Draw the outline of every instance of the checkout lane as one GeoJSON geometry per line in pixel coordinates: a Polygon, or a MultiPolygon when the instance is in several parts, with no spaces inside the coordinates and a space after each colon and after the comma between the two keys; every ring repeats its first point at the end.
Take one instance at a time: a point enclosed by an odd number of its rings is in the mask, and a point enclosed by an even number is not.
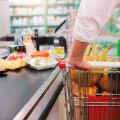
{"type": "MultiPolygon", "coordinates": [[[[27,66],[24,68],[18,69],[14,71],[12,71],[8,70],[8,72],[2,76],[0,76],[0,119],[4,119],[7,120],[12,119],[14,118],[15,120],[29,118],[29,116],[35,117],[36,116],[32,115],[30,114],[32,113],[38,114],[38,119],[49,102],[59,85],[62,81],[61,77],[60,72],[61,71],[57,65],[55,68],[53,68],[39,71],[32,68],[28,66],[27,66]],[[41,112],[37,111],[36,113],[34,112],[37,107],[38,105],[41,112]],[[42,101],[43,101],[41,107],[38,104],[42,101]]],[[[51,42],[47,44],[52,44],[54,39],[53,40],[51,36],[50,39],[45,36],[46,37],[42,37],[40,41],[41,44],[44,44],[48,42],[47,41],[51,42]],[[44,42],[45,39],[45,43],[44,42]]],[[[60,44],[64,44],[64,38],[62,41],[61,39],[59,40],[63,42],[59,42],[60,44]]],[[[7,46],[4,47],[7,48],[7,46]]]]}
{"type": "MultiPolygon", "coordinates": [[[[27,106],[27,108],[32,108],[33,106],[36,102],[38,96],[38,99],[42,99],[41,95],[42,96],[44,96],[44,95],[47,91],[49,89],[50,85],[58,74],[59,74],[60,70],[57,66],[55,69],[51,69],[39,71],[33,69],[28,67],[24,68],[22,68],[16,71],[10,71],[5,74],[5,75],[0,77],[1,78],[0,85],[0,105],[1,107],[0,112],[0,119],[4,119],[6,120],[13,119],[27,103],[30,99],[34,96],[34,98],[36,97],[36,99],[32,100],[32,102],[30,106],[27,106]],[[35,96],[33,95],[38,91],[36,90],[40,90],[39,92],[39,96],[37,93],[37,97],[35,96]]],[[[23,113],[21,117],[25,118],[25,113],[23,113]]],[[[26,111],[26,115],[29,110],[30,112],[30,109],[26,109],[27,113],[26,111]]]]}

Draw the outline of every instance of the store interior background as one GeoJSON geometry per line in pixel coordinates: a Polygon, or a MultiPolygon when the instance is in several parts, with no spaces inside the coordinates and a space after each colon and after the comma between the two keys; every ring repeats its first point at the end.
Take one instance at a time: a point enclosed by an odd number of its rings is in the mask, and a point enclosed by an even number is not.
{"type": "MultiPolygon", "coordinates": [[[[3,48],[4,45],[4,47],[8,46],[13,43],[7,42],[5,44],[6,37],[10,37],[12,36],[14,37],[16,33],[16,30],[19,30],[21,36],[25,36],[26,34],[30,36],[34,36],[34,30],[38,28],[38,32],[39,36],[46,35],[52,35],[57,26],[65,20],[72,12],[73,11],[78,9],[79,8],[80,0],[6,0],[4,1],[0,1],[0,15],[1,13],[0,20],[0,46],[2,46],[2,50],[0,53],[0,55],[6,52],[3,48]],[[27,34],[26,32],[27,30],[27,34]]],[[[99,36],[95,42],[99,43],[99,46],[108,47],[106,46],[111,46],[112,48],[109,53],[109,54],[113,56],[117,56],[117,44],[119,39],[120,33],[120,13],[119,15],[120,10],[120,6],[119,5],[115,8],[114,13],[111,17],[111,18],[103,28],[101,31],[99,36]]]]}

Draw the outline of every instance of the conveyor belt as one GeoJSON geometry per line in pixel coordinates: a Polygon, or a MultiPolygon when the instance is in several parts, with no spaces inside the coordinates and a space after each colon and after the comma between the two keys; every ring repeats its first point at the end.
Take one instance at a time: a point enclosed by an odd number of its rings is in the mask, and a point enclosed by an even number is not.
{"type": "Polygon", "coordinates": [[[27,68],[22,68],[16,71],[12,71],[6,72],[8,73],[3,76],[0,76],[0,120],[9,120],[14,118],[17,114],[24,106],[30,99],[40,87],[48,78],[55,69],[51,69],[39,71],[33,69],[29,67],[25,67],[27,68]]]}

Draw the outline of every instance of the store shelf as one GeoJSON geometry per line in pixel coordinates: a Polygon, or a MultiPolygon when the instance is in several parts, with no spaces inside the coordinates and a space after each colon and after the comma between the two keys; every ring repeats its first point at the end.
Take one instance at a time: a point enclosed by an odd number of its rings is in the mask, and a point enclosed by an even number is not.
{"type": "Polygon", "coordinates": [[[39,16],[45,16],[42,14],[36,14],[24,15],[12,14],[14,15],[10,15],[10,17],[26,17],[39,16]]]}
{"type": "Polygon", "coordinates": [[[44,24],[46,25],[11,25],[11,31],[13,31],[13,33],[14,33],[16,29],[20,29],[23,28],[24,30],[24,26],[27,30],[27,27],[39,27],[44,26],[45,28],[45,33],[48,34],[48,30],[49,28],[53,29],[51,28],[55,28],[60,25],[47,25],[50,23],[46,21],[48,21],[48,17],[52,17],[53,16],[57,18],[58,16],[61,20],[62,22],[62,18],[66,17],[70,14],[68,10],[65,14],[64,10],[61,14],[58,10],[58,13],[56,10],[56,15],[54,11],[53,12],[53,13],[49,11],[49,7],[50,8],[52,7],[57,9],[57,7],[61,7],[61,10],[63,6],[65,10],[69,9],[70,7],[74,5],[74,0],[73,0],[72,4],[71,2],[68,2],[68,0],[62,1],[67,3],[49,3],[49,1],[48,0],[44,0],[44,2],[41,2],[38,4],[35,3],[31,5],[32,4],[26,4],[24,3],[18,4],[14,2],[15,3],[11,4],[13,3],[9,4],[10,8],[13,8],[9,10],[11,10],[12,11],[13,9],[13,15],[12,13],[10,16],[11,23],[13,23],[13,18],[17,17],[16,18],[18,21],[20,16],[21,17],[22,17],[23,20],[23,17],[29,17],[26,19],[30,20],[32,16],[42,16],[44,20],[44,24]],[[44,9],[44,14],[43,16],[43,12],[38,13],[40,14],[35,13],[37,14],[28,14],[28,15],[25,13],[24,12],[22,16],[21,11],[20,14],[14,14],[15,13],[14,11],[17,7],[22,8],[32,8],[43,7],[44,9]],[[52,14],[49,14],[50,13],[52,14]]]}
{"type": "Polygon", "coordinates": [[[66,14],[48,14],[48,16],[68,16],[69,14],[70,13],[66,14]]]}
{"type": "Polygon", "coordinates": [[[73,3],[56,3],[52,4],[48,3],[48,6],[73,6],[73,3]]]}
{"type": "Polygon", "coordinates": [[[49,28],[55,28],[59,26],[60,25],[48,25],[49,28]]]}
{"type": "Polygon", "coordinates": [[[33,5],[25,4],[11,4],[8,6],[13,7],[32,7],[43,6],[40,4],[31,4],[33,5]]]}
{"type": "Polygon", "coordinates": [[[46,25],[11,25],[11,28],[15,28],[22,27],[44,27],[46,25]]]}

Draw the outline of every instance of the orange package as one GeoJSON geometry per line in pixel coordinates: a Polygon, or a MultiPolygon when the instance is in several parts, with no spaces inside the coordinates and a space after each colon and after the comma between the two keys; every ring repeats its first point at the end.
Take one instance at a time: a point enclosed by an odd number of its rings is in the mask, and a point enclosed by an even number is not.
{"type": "Polygon", "coordinates": [[[43,51],[37,51],[30,54],[31,59],[32,58],[39,57],[49,57],[50,55],[49,51],[45,50],[41,50],[43,51]]]}

